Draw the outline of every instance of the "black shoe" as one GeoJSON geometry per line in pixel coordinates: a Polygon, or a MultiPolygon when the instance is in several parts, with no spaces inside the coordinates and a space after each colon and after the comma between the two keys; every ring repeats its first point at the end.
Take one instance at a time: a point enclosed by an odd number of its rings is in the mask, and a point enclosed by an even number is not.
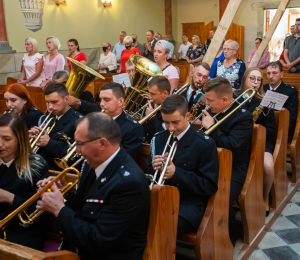
{"type": "Polygon", "coordinates": [[[266,211],[266,217],[268,217],[270,213],[270,208],[269,206],[269,210],[266,211]]]}

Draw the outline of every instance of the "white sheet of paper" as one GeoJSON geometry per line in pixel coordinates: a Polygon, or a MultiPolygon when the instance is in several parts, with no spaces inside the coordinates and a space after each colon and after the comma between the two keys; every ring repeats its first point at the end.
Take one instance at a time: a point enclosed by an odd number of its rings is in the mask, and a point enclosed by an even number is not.
{"type": "Polygon", "coordinates": [[[276,110],[281,110],[281,109],[288,98],[288,96],[283,94],[278,93],[273,91],[268,90],[265,95],[260,105],[265,106],[263,107],[268,107],[268,106],[276,110]]]}
{"type": "Polygon", "coordinates": [[[113,82],[114,82],[118,83],[122,85],[124,83],[126,87],[130,87],[131,85],[129,75],[128,73],[122,73],[124,74],[114,75],[113,78],[113,82]]]}

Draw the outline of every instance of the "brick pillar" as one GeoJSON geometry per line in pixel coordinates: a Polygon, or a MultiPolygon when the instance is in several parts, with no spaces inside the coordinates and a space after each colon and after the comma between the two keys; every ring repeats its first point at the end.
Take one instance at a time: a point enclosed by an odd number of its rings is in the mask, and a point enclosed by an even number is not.
{"type": "Polygon", "coordinates": [[[0,0],[0,53],[13,53],[16,51],[12,51],[12,49],[9,44],[7,36],[6,25],[5,21],[4,8],[3,0],[0,0]]]}

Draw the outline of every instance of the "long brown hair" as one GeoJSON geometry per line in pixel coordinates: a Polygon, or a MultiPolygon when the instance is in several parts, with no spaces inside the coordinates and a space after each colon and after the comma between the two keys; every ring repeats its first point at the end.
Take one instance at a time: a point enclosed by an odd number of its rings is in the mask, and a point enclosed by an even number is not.
{"type": "Polygon", "coordinates": [[[28,102],[24,105],[22,110],[21,113],[22,116],[26,116],[28,112],[32,109],[36,108],[36,107],[31,98],[29,93],[26,88],[22,85],[17,83],[9,85],[5,88],[4,93],[9,92],[27,101],[28,102]]]}
{"type": "MultiPolygon", "coordinates": [[[[33,180],[32,176],[38,175],[38,172],[32,171],[31,166],[32,163],[29,159],[29,154],[31,151],[31,147],[29,141],[28,130],[23,119],[20,115],[13,113],[8,113],[0,115],[0,127],[5,126],[9,126],[18,141],[17,150],[14,160],[15,165],[19,178],[23,178],[33,183],[33,180]]],[[[39,167],[41,165],[37,165],[37,162],[34,164],[39,167]]]]}
{"type": "Polygon", "coordinates": [[[258,93],[255,94],[255,97],[261,99],[264,94],[265,94],[263,88],[263,73],[259,68],[255,67],[251,67],[247,69],[246,70],[241,81],[241,83],[240,88],[234,91],[234,94],[237,96],[241,95],[246,89],[246,81],[250,73],[255,70],[259,71],[261,74],[261,81],[260,85],[258,89],[258,93]]]}

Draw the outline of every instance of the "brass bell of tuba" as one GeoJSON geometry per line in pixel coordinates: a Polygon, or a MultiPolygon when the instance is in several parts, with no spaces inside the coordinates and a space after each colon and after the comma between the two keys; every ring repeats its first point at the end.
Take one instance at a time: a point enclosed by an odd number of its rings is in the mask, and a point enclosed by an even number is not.
{"type": "Polygon", "coordinates": [[[71,71],[70,76],[66,84],[66,86],[70,95],[79,98],[80,96],[84,91],[90,82],[92,82],[96,77],[98,78],[105,79],[102,75],[98,73],[94,70],[83,64],[69,57],[66,58],[71,62],[72,66],[72,70],[71,71]]]}
{"type": "MultiPolygon", "coordinates": [[[[124,110],[130,115],[136,114],[136,113],[141,107],[147,103],[148,95],[148,87],[145,85],[150,77],[158,76],[163,74],[161,70],[157,64],[150,60],[142,56],[133,54],[129,57],[131,61],[135,67],[135,72],[131,79],[131,87],[125,89],[125,95],[124,110]]],[[[136,116],[139,117],[139,115],[136,116]]]]}

